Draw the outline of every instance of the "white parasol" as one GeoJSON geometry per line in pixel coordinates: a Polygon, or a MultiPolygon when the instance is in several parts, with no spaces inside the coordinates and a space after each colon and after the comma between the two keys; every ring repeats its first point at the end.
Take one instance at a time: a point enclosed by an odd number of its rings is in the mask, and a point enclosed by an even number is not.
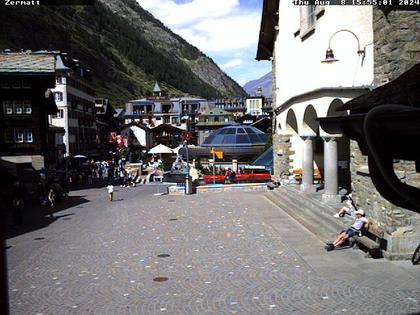
{"type": "Polygon", "coordinates": [[[173,149],[170,148],[162,144],[160,144],[152,148],[147,152],[150,154],[170,154],[174,153],[173,149]]]}

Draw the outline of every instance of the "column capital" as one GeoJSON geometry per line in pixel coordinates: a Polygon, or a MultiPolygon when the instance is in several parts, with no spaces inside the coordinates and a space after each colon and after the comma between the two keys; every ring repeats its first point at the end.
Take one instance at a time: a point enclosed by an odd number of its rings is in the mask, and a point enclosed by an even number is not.
{"type": "Polygon", "coordinates": [[[317,137],[319,136],[316,135],[298,135],[300,136],[302,140],[312,140],[317,137]]]}
{"type": "Polygon", "coordinates": [[[329,135],[327,136],[322,136],[322,139],[326,142],[333,141],[337,141],[337,138],[339,137],[335,136],[329,135]]]}

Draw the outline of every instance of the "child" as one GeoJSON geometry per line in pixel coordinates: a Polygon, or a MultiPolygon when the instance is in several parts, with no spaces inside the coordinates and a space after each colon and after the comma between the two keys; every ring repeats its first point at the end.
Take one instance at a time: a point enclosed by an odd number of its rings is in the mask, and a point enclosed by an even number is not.
{"type": "Polygon", "coordinates": [[[109,183],[107,187],[108,195],[110,203],[112,200],[113,202],[113,198],[114,186],[111,184],[113,183],[109,183]]]}

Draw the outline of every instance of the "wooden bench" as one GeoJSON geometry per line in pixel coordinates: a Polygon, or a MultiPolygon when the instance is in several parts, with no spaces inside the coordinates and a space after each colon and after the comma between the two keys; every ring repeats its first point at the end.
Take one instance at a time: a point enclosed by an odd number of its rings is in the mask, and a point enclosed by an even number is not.
{"type": "MultiPolygon", "coordinates": [[[[293,172],[294,178],[298,181],[300,181],[302,178],[302,169],[296,169],[298,170],[293,170],[293,172]]],[[[319,169],[315,169],[314,172],[314,180],[318,180],[316,181],[322,180],[322,178],[321,173],[319,169]]]]}
{"type": "Polygon", "coordinates": [[[366,249],[369,257],[376,258],[382,258],[382,252],[381,243],[384,239],[383,240],[384,235],[384,231],[376,225],[371,223],[368,228],[367,235],[361,236],[354,236],[355,247],[358,248],[366,249]]]}
{"type": "Polygon", "coordinates": [[[319,169],[315,169],[314,172],[314,180],[322,180],[322,178],[321,173],[319,169]]]}
{"type": "Polygon", "coordinates": [[[296,180],[299,181],[302,179],[302,169],[296,169],[298,170],[293,170],[293,175],[296,180]]]}

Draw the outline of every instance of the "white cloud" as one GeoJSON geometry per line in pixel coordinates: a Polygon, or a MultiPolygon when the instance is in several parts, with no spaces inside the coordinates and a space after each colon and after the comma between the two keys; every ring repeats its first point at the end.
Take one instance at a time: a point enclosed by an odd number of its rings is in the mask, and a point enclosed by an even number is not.
{"type": "Polygon", "coordinates": [[[140,5],[153,14],[170,27],[190,25],[203,19],[212,18],[219,18],[227,15],[239,6],[239,0],[196,0],[186,3],[178,4],[172,0],[137,0],[140,5]]]}
{"type": "Polygon", "coordinates": [[[243,60],[239,59],[233,59],[219,66],[221,67],[221,68],[225,70],[226,69],[228,69],[236,67],[242,64],[243,62],[243,60]]]}
{"type": "Polygon", "coordinates": [[[239,49],[253,48],[257,45],[260,19],[260,15],[256,12],[240,10],[239,4],[239,0],[194,0],[188,3],[177,4],[172,0],[137,0],[139,4],[149,11],[170,28],[189,42],[208,54],[215,52],[219,52],[232,53],[239,49]]]}
{"type": "MultiPolygon", "coordinates": [[[[264,64],[255,62],[255,57],[258,40],[261,15],[260,4],[255,4],[254,8],[242,6],[238,0],[192,0],[182,3],[178,0],[137,0],[142,7],[150,12],[172,30],[215,60],[223,70],[240,83],[244,83],[250,80],[257,79],[256,75],[268,73],[269,66],[264,64]]],[[[249,0],[248,4],[253,1],[249,0]]]]}

